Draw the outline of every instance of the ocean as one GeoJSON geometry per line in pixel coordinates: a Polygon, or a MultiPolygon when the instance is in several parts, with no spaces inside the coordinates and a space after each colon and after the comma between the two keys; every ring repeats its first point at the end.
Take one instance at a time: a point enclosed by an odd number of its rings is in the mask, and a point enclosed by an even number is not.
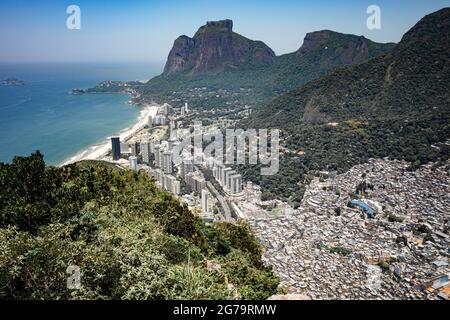
{"type": "Polygon", "coordinates": [[[15,155],[26,156],[37,150],[43,152],[46,163],[50,165],[58,165],[81,151],[104,142],[109,136],[118,134],[136,123],[142,108],[128,104],[130,97],[125,94],[88,94],[76,95],[70,94],[70,89],[91,87],[104,80],[117,80],[124,81],[149,79],[162,71],[162,65],[158,64],[64,64],[60,63],[36,64],[0,64],[0,79],[17,78],[26,82],[23,86],[0,86],[0,162],[10,162],[15,155]]]}

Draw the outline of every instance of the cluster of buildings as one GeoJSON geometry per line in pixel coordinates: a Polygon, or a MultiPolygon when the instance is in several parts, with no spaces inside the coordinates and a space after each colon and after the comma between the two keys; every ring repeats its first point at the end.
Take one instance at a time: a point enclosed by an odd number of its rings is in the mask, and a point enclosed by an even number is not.
{"type": "Polygon", "coordinates": [[[264,261],[273,266],[283,285],[291,293],[303,294],[315,299],[448,299],[450,293],[449,270],[450,245],[448,208],[450,204],[450,177],[443,167],[437,168],[426,166],[415,172],[407,170],[408,164],[400,161],[372,160],[365,164],[353,167],[350,171],[332,178],[314,180],[309,186],[299,209],[275,217],[253,216],[249,221],[260,241],[267,249],[264,255],[264,261]],[[372,186],[360,195],[359,201],[373,210],[374,216],[369,218],[363,207],[350,205],[360,185],[365,182],[372,186]]]}
{"type": "MultiPolygon", "coordinates": [[[[144,169],[153,178],[160,187],[185,200],[191,208],[196,208],[200,209],[205,221],[213,221],[212,214],[213,208],[217,201],[208,190],[205,178],[200,170],[194,166],[194,160],[189,150],[183,150],[180,163],[174,163],[174,149],[179,143],[176,131],[176,124],[173,116],[174,110],[169,104],[165,104],[159,107],[156,117],[149,117],[147,128],[154,126],[169,125],[169,138],[159,141],[148,136],[140,141],[135,141],[131,143],[121,142],[119,137],[115,137],[111,138],[112,151],[112,157],[114,161],[118,161],[128,159],[128,165],[131,170],[135,170],[144,169]]],[[[179,110],[180,116],[185,116],[189,111],[187,102],[179,110]]],[[[201,156],[201,152],[196,153],[201,156]]]]}
{"type": "Polygon", "coordinates": [[[120,141],[120,137],[112,137],[111,140],[112,160],[115,161],[119,161],[120,159],[139,156],[142,152],[141,147],[141,143],[139,142],[128,143],[120,141]]]}
{"type": "Polygon", "coordinates": [[[242,179],[241,175],[231,168],[221,164],[212,163],[212,170],[214,178],[217,180],[224,190],[231,194],[238,194],[243,191],[242,186],[242,179]]]}
{"type": "Polygon", "coordinates": [[[149,175],[153,177],[156,181],[159,186],[170,192],[175,195],[179,195],[181,192],[180,186],[180,182],[176,179],[176,177],[172,175],[166,174],[160,169],[156,169],[149,167],[148,166],[148,171],[149,175]]]}
{"type": "MultiPolygon", "coordinates": [[[[131,143],[121,142],[119,137],[111,137],[112,155],[113,161],[119,161],[124,158],[128,158],[129,169],[137,171],[140,168],[145,169],[157,182],[161,187],[176,195],[180,195],[180,182],[172,174],[174,173],[173,158],[170,142],[164,141],[160,142],[147,137],[131,143]]],[[[148,121],[146,128],[150,128],[154,126],[160,126],[168,124],[171,120],[170,117],[174,111],[173,107],[168,104],[165,104],[158,108],[157,114],[152,118],[150,115],[148,121]]]]}
{"type": "Polygon", "coordinates": [[[185,169],[181,170],[188,192],[190,193],[192,192],[200,197],[200,207],[202,216],[207,223],[214,220],[212,216],[212,211],[213,206],[217,203],[217,201],[208,189],[206,180],[200,170],[193,171],[192,162],[191,160],[187,161],[188,165],[186,170],[186,166],[182,161],[181,168],[185,165],[185,169]]]}
{"type": "Polygon", "coordinates": [[[168,125],[170,122],[170,118],[169,116],[174,113],[174,109],[170,104],[164,103],[158,110],[158,112],[153,118],[149,117],[148,123],[150,127],[153,126],[161,126],[168,125]]]}
{"type": "Polygon", "coordinates": [[[194,171],[196,172],[191,172],[187,174],[184,178],[187,187],[189,187],[192,192],[200,194],[202,190],[206,189],[206,181],[202,174],[198,171],[194,171]]]}
{"type": "Polygon", "coordinates": [[[176,172],[175,171],[173,159],[173,152],[170,145],[165,141],[158,142],[153,140],[146,142],[145,146],[149,148],[144,152],[142,161],[149,166],[148,169],[149,174],[154,178],[161,187],[175,195],[180,195],[181,191],[181,185],[179,180],[175,176],[176,172]]]}
{"type": "MultiPolygon", "coordinates": [[[[213,221],[217,211],[221,211],[225,219],[247,219],[259,241],[266,247],[263,260],[274,269],[288,293],[299,294],[315,299],[448,299],[450,292],[450,238],[449,234],[450,180],[448,172],[443,167],[425,166],[416,171],[408,170],[409,164],[401,161],[371,160],[364,164],[356,166],[344,174],[322,172],[307,186],[300,208],[295,210],[288,205],[276,200],[262,201],[260,187],[249,182],[243,183],[241,175],[231,168],[209,159],[203,159],[201,152],[194,152],[194,156],[202,157],[200,166],[196,166],[197,160],[189,151],[181,155],[181,162],[174,164],[173,149],[179,143],[172,133],[176,125],[170,116],[173,111],[169,105],[163,105],[153,119],[149,119],[150,125],[169,125],[171,137],[161,141],[149,139],[129,144],[121,143],[119,138],[111,138],[113,160],[127,156],[131,170],[145,169],[161,187],[178,196],[192,208],[198,208],[204,221],[213,221]],[[205,179],[206,171],[212,173],[213,180],[205,179]]],[[[187,104],[180,108],[180,115],[186,115],[188,108],[187,104]]]]}

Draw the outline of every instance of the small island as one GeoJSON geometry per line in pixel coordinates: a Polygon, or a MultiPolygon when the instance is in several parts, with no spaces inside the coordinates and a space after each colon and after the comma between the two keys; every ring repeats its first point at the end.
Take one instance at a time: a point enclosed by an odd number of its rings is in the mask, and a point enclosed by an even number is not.
{"type": "Polygon", "coordinates": [[[17,79],[18,78],[8,78],[6,79],[0,80],[0,85],[7,86],[20,86],[25,85],[25,81],[17,79]]]}

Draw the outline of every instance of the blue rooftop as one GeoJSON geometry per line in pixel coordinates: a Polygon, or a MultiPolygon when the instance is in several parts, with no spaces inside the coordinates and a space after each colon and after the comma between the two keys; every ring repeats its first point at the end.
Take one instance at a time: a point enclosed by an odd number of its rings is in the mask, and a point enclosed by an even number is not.
{"type": "Polygon", "coordinates": [[[375,214],[375,211],[365,203],[359,200],[353,200],[352,199],[351,204],[359,207],[367,214],[368,218],[374,218],[375,214]]]}

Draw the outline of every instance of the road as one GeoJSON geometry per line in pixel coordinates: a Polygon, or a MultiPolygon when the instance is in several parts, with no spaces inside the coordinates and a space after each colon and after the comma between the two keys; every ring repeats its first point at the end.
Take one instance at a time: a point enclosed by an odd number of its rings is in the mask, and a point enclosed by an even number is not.
{"type": "Polygon", "coordinates": [[[220,203],[224,211],[225,219],[227,221],[232,221],[234,220],[231,215],[231,211],[229,206],[228,204],[223,197],[217,190],[210,181],[207,181],[207,186],[208,188],[214,195],[218,200],[220,203]]]}

